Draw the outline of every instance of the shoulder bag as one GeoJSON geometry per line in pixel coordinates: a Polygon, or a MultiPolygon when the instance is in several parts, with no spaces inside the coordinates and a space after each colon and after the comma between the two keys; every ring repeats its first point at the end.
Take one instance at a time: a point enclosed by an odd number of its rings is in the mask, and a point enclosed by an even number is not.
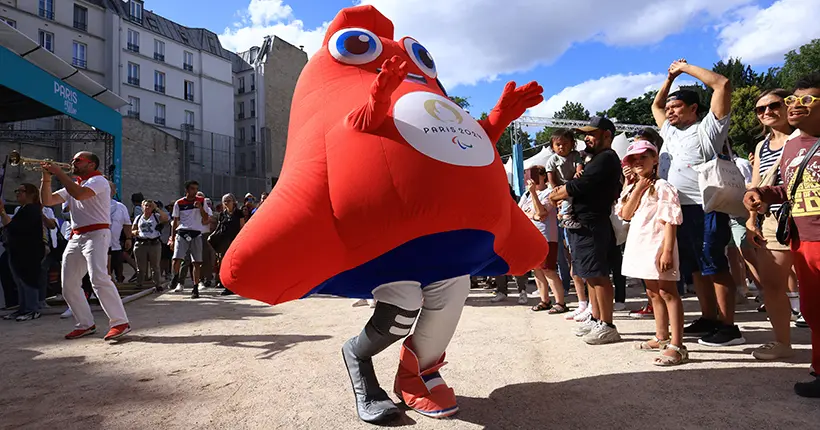
{"type": "Polygon", "coordinates": [[[789,245],[792,237],[791,231],[793,222],[791,215],[792,208],[796,192],[798,187],[802,181],[804,171],[808,163],[813,157],[820,147],[820,140],[819,138],[807,153],[796,172],[789,194],[789,199],[781,205],[776,215],[778,223],[776,234],[777,241],[784,245],[789,245]]]}

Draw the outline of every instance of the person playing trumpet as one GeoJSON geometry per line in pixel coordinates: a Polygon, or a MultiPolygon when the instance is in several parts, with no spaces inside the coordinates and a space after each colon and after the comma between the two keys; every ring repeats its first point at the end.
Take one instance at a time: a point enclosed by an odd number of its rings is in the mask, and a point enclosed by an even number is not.
{"type": "Polygon", "coordinates": [[[121,299],[114,283],[107,273],[108,250],[110,243],[110,198],[111,188],[108,180],[98,171],[100,163],[99,157],[91,152],[83,151],[77,153],[71,160],[71,173],[78,177],[75,183],[58,164],[42,161],[42,182],[40,188],[40,196],[45,207],[67,202],[71,215],[71,236],[62,258],[62,293],[75,319],[75,330],[65,336],[66,339],[75,339],[96,333],[96,328],[92,313],[81,286],[82,278],[89,272],[92,287],[110,321],[110,329],[104,339],[109,340],[116,339],[130,332],[131,328],[121,299]],[[65,187],[53,193],[51,185],[53,175],[65,187]]]}

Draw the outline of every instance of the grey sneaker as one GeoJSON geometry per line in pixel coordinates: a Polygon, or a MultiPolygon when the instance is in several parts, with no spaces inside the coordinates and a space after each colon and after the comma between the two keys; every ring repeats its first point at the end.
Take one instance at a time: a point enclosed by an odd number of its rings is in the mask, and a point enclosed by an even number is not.
{"type": "Polygon", "coordinates": [[[501,293],[497,293],[494,297],[490,299],[491,302],[496,303],[504,301],[509,297],[505,294],[501,293]]]}
{"type": "Polygon", "coordinates": [[[790,345],[777,342],[772,342],[763,345],[752,352],[752,355],[755,359],[764,361],[769,360],[775,360],[789,358],[793,357],[796,354],[790,345]]]}
{"type": "Polygon", "coordinates": [[[606,323],[600,322],[593,330],[583,337],[584,342],[591,345],[600,345],[620,342],[621,338],[616,328],[608,326],[606,323]]]}
{"type": "Polygon", "coordinates": [[[575,331],[575,336],[580,337],[586,336],[588,334],[596,328],[601,321],[592,320],[591,316],[585,320],[585,321],[581,322],[575,331]]]}

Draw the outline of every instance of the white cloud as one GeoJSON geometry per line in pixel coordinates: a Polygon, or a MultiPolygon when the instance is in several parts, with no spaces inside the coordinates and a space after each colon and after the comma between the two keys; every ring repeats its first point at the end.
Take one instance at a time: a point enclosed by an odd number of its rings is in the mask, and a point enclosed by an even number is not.
{"type": "MultiPolygon", "coordinates": [[[[501,75],[529,70],[539,65],[552,63],[574,44],[591,40],[618,46],[638,46],[656,43],[694,23],[717,22],[721,15],[747,4],[753,0],[541,0],[506,0],[501,8],[497,0],[437,0],[433,5],[427,0],[356,0],[366,4],[372,4],[395,23],[396,38],[412,36],[426,46],[436,60],[442,81],[447,88],[494,80],[501,75]]],[[[296,19],[291,8],[280,0],[251,0],[240,26],[226,29],[220,38],[228,49],[243,50],[259,44],[264,36],[274,34],[296,45],[304,45],[309,55],[320,47],[326,25],[315,29],[305,28],[303,22],[296,19]]]]}
{"type": "Polygon", "coordinates": [[[722,58],[739,57],[746,63],[758,65],[765,65],[782,62],[784,53],[820,37],[820,28],[817,24],[820,20],[820,0],[778,0],[765,10],[755,6],[741,9],[736,14],[737,20],[723,27],[719,33],[720,45],[718,51],[722,58]]]}
{"type": "MultiPolygon", "coordinates": [[[[593,115],[598,111],[603,111],[609,109],[617,98],[622,97],[630,99],[640,96],[649,91],[659,89],[666,78],[666,74],[644,73],[626,75],[620,74],[607,76],[594,80],[590,80],[574,86],[565,88],[529,111],[528,115],[539,117],[551,117],[564,106],[567,101],[581,102],[588,111],[593,115]]],[[[691,81],[675,81],[675,87],[682,85],[690,85],[691,81]]]]}

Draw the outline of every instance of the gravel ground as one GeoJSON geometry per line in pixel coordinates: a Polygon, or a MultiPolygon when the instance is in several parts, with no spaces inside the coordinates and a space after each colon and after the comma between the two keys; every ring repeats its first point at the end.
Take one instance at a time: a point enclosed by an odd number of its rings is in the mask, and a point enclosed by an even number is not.
{"type": "MultiPolygon", "coordinates": [[[[340,355],[341,343],[359,331],[372,312],[366,307],[351,307],[352,299],[315,297],[274,307],[239,297],[220,297],[208,290],[199,301],[174,293],[150,296],[126,305],[135,330],[121,342],[107,343],[102,340],[107,325],[103,312],[95,311],[99,332],[94,336],[74,341],[62,340],[73,324],[52,314],[27,323],[0,321],[2,341],[0,392],[0,429],[31,429],[346,429],[373,428],[357,420],[349,382],[340,355]]],[[[765,314],[756,313],[754,301],[739,307],[738,318],[748,344],[724,349],[708,349],[688,338],[692,362],[670,370],[651,366],[652,354],[633,351],[630,343],[650,337],[655,329],[652,320],[631,320],[624,312],[616,315],[624,343],[590,347],[571,334],[574,323],[515,304],[514,295],[506,303],[491,304],[486,290],[473,290],[455,337],[447,354],[448,365],[441,372],[459,396],[460,413],[451,419],[433,420],[409,411],[395,425],[422,429],[531,428],[610,429],[632,428],[719,429],[801,429],[818,428],[820,400],[801,399],[792,393],[792,383],[806,378],[810,358],[809,329],[793,329],[798,356],[788,362],[764,363],[750,357],[752,348],[772,339],[765,314]]],[[[374,359],[383,386],[391,388],[397,362],[398,343],[374,359]]],[[[692,297],[686,300],[687,317],[692,319],[698,303],[692,297]]],[[[630,298],[630,308],[639,308],[642,301],[630,298]]]]}

